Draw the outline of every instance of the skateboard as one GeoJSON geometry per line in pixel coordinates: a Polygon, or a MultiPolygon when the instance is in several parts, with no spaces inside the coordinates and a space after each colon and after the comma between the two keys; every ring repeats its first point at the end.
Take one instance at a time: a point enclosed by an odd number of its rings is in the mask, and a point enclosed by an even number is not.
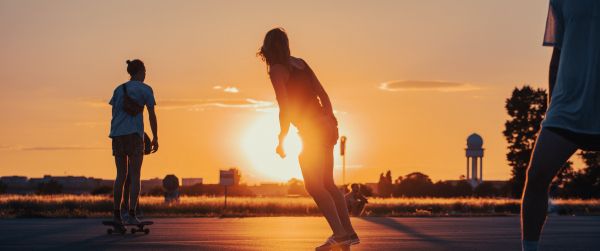
{"type": "Polygon", "coordinates": [[[151,233],[149,228],[145,228],[145,226],[151,225],[155,222],[151,221],[143,221],[138,224],[129,224],[127,223],[119,224],[113,221],[102,221],[102,224],[107,226],[111,226],[112,228],[107,229],[107,234],[114,234],[112,233],[121,234],[125,234],[127,231],[127,226],[131,226],[130,233],[134,234],[137,232],[144,232],[142,233],[147,234],[151,233]]]}
{"type": "Polygon", "coordinates": [[[351,249],[351,245],[339,245],[337,246],[325,248],[317,248],[314,250],[319,251],[350,251],[351,249]]]}

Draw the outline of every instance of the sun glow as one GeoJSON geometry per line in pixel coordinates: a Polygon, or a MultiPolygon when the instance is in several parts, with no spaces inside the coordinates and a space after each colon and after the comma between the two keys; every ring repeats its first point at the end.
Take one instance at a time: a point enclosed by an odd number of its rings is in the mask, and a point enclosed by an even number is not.
{"type": "Polygon", "coordinates": [[[301,171],[299,166],[297,157],[302,148],[302,144],[296,129],[292,125],[285,142],[284,148],[287,154],[286,158],[282,159],[274,152],[277,145],[277,136],[279,132],[279,127],[277,113],[266,112],[259,117],[249,127],[241,143],[241,147],[253,169],[264,178],[275,181],[284,182],[292,178],[302,178],[301,171]]]}

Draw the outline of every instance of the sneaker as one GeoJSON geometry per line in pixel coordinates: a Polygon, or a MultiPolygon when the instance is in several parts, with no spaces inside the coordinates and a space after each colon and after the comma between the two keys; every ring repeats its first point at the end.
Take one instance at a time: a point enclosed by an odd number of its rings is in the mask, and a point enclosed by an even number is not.
{"type": "Polygon", "coordinates": [[[351,244],[351,240],[349,236],[343,237],[338,237],[330,236],[324,244],[316,248],[315,251],[328,251],[337,248],[345,247],[349,247],[351,244]]]}
{"type": "Polygon", "coordinates": [[[134,215],[129,215],[127,221],[128,224],[134,225],[138,225],[142,222],[134,215]]]}
{"type": "Polygon", "coordinates": [[[129,210],[128,221],[127,219],[128,224],[137,225],[141,223],[141,221],[136,217],[136,213],[135,210],[129,210]]]}
{"type": "Polygon", "coordinates": [[[123,224],[123,221],[121,217],[121,212],[117,210],[116,209],[113,213],[113,222],[115,222],[115,224],[123,224]]]}
{"type": "Polygon", "coordinates": [[[123,222],[128,222],[129,216],[128,212],[126,210],[122,210],[120,214],[121,218],[123,222]]]}
{"type": "Polygon", "coordinates": [[[357,234],[355,233],[354,233],[349,236],[350,240],[350,244],[353,245],[355,245],[360,244],[360,240],[357,234]]]}

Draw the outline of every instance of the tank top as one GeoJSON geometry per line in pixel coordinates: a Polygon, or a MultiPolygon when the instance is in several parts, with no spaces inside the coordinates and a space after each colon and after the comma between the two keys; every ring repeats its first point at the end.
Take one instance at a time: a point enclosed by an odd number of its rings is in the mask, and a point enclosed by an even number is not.
{"type": "Polygon", "coordinates": [[[288,116],[290,117],[291,123],[301,131],[305,127],[312,122],[323,116],[325,112],[315,89],[315,76],[313,72],[306,62],[302,60],[305,65],[304,69],[299,69],[291,65],[290,77],[286,84],[288,99],[288,116]]]}

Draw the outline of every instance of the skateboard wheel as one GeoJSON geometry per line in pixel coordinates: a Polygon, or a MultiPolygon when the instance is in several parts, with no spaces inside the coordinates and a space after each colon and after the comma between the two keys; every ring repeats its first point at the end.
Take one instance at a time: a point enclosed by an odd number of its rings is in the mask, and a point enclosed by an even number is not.
{"type": "Polygon", "coordinates": [[[148,233],[149,235],[150,229],[144,229],[144,233],[147,235],[148,233]]]}
{"type": "Polygon", "coordinates": [[[107,234],[109,234],[109,235],[113,233],[113,230],[111,229],[107,229],[107,234]]]}
{"type": "Polygon", "coordinates": [[[135,234],[136,233],[136,229],[133,228],[130,230],[131,234],[135,234]]]}

